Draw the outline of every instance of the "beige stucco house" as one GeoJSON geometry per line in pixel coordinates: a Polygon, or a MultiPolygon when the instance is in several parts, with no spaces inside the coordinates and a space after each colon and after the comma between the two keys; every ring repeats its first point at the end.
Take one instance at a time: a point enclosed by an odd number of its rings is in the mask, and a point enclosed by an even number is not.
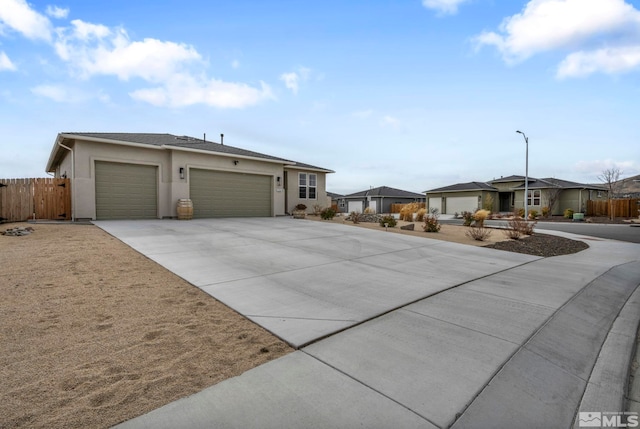
{"type": "Polygon", "coordinates": [[[177,218],[177,203],[179,199],[191,199],[193,206],[193,217],[198,218],[225,217],[277,216],[289,213],[300,202],[310,209],[315,205],[330,206],[326,191],[326,176],[331,170],[213,142],[190,137],[166,134],[118,133],[59,133],[56,139],[45,170],[57,177],[71,178],[73,218],[77,220],[177,218]]]}
{"type": "MultiPolygon", "coordinates": [[[[470,182],[457,184],[425,191],[429,208],[437,208],[441,213],[448,214],[460,213],[464,211],[474,211],[480,208],[484,208],[489,201],[493,212],[512,212],[524,207],[525,195],[525,177],[515,175],[484,182],[470,182]]],[[[551,208],[551,214],[556,215],[563,214],[564,210],[571,209],[575,212],[585,212],[587,200],[597,200],[606,199],[606,190],[600,185],[584,184],[553,178],[540,179],[528,177],[527,195],[528,210],[535,210],[540,213],[545,206],[551,208]],[[553,208],[549,203],[554,200],[553,208]]]]}

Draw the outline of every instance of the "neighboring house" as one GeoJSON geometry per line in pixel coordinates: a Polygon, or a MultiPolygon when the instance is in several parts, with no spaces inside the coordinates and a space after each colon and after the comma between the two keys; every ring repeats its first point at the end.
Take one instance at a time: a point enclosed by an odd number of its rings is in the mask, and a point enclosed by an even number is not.
{"type": "Polygon", "coordinates": [[[193,215],[197,218],[266,216],[284,215],[301,202],[310,208],[315,204],[326,204],[326,176],[331,170],[191,137],[165,134],[119,133],[62,133],[57,136],[46,167],[47,172],[54,173],[56,177],[71,178],[73,219],[133,219],[176,218],[178,199],[192,199],[193,215]]]}
{"type": "MultiPolygon", "coordinates": [[[[640,175],[638,175],[622,179],[615,183],[614,188],[618,191],[614,198],[640,198],[640,175]]],[[[607,184],[602,184],[603,188],[607,188],[607,184]]]]}
{"type": "MultiPolygon", "coordinates": [[[[490,203],[493,212],[511,212],[524,207],[525,177],[516,175],[497,179],[487,182],[467,182],[425,191],[429,208],[437,208],[441,213],[448,214],[460,213],[464,211],[474,211],[490,203]]],[[[593,200],[606,199],[606,191],[603,186],[584,184],[553,178],[540,179],[528,177],[528,196],[527,200],[529,210],[542,211],[542,207],[549,206],[551,201],[556,199],[550,212],[555,215],[562,214],[566,208],[570,208],[576,212],[584,212],[586,207],[586,201],[593,200]]]]}
{"type": "Polygon", "coordinates": [[[346,211],[346,203],[344,197],[344,195],[330,192],[327,192],[327,195],[329,199],[330,197],[332,207],[337,210],[337,212],[341,213],[346,211]]]}
{"type": "Polygon", "coordinates": [[[343,196],[348,213],[355,212],[362,213],[368,208],[376,213],[390,213],[392,204],[405,204],[415,202],[425,202],[425,196],[421,194],[383,186],[343,196]]]}

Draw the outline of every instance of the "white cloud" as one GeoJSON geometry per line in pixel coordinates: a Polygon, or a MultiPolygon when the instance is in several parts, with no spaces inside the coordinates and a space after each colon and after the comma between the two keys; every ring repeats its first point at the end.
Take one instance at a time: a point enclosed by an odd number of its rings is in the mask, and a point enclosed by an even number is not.
{"type": "Polygon", "coordinates": [[[635,161],[617,161],[610,159],[606,159],[602,160],[596,160],[586,161],[582,160],[576,163],[574,167],[574,170],[580,173],[592,174],[595,178],[605,170],[613,168],[619,168],[623,174],[624,173],[639,171],[640,167],[635,161]]]}
{"type": "Polygon", "coordinates": [[[30,89],[32,93],[39,96],[51,99],[57,102],[72,103],[84,102],[93,99],[97,99],[104,102],[109,101],[109,97],[103,93],[93,94],[88,93],[73,87],[70,87],[62,85],[40,85],[30,89]]]}
{"type": "Polygon", "coordinates": [[[308,80],[311,74],[311,69],[300,66],[296,71],[284,73],[280,75],[280,79],[284,82],[286,87],[291,90],[294,94],[298,93],[300,83],[308,80]]]}
{"type": "Polygon", "coordinates": [[[188,74],[172,76],[169,80],[159,87],[136,90],[129,94],[132,98],[158,106],[181,107],[197,104],[204,104],[219,108],[241,108],[256,104],[264,100],[274,98],[271,88],[265,82],[260,82],[260,88],[255,88],[243,83],[226,82],[215,79],[198,79],[188,74]]]}
{"type": "Polygon", "coordinates": [[[65,8],[60,8],[62,7],[48,5],[46,11],[47,15],[48,15],[54,18],[60,19],[68,17],[69,9],[65,8]]]}
{"type": "Polygon", "coordinates": [[[0,31],[3,27],[7,27],[15,31],[32,40],[41,40],[50,41],[52,37],[52,26],[48,18],[31,9],[25,0],[2,0],[0,7],[0,31]]]}
{"type": "Polygon", "coordinates": [[[458,6],[469,0],[423,0],[422,3],[424,7],[435,10],[441,14],[455,14],[458,10],[458,6]]]}
{"type": "Polygon", "coordinates": [[[394,128],[398,128],[400,125],[400,120],[394,117],[387,115],[382,118],[381,123],[382,126],[390,126],[394,128]]]}
{"type": "Polygon", "coordinates": [[[597,71],[612,73],[628,70],[636,66],[629,67],[621,65],[628,62],[629,52],[633,52],[640,46],[637,37],[626,38],[621,36],[637,34],[640,30],[640,12],[623,0],[530,0],[522,12],[502,20],[499,32],[484,32],[474,38],[478,48],[484,45],[496,46],[506,62],[511,63],[522,61],[538,53],[560,49],[574,51],[566,57],[558,72],[558,76],[569,76],[587,74],[597,71]],[[594,47],[594,43],[607,39],[607,49],[594,47]],[[632,45],[624,44],[623,40],[637,40],[632,45]]]}
{"type": "Polygon", "coordinates": [[[373,114],[373,110],[371,109],[366,109],[368,110],[357,111],[352,113],[353,116],[359,118],[364,119],[369,117],[373,114]]]}
{"type": "Polygon", "coordinates": [[[615,48],[606,48],[588,52],[581,51],[568,55],[561,63],[558,68],[557,75],[560,78],[586,76],[598,71],[609,74],[613,74],[625,72],[640,68],[640,45],[636,46],[615,48]]]}
{"type": "Polygon", "coordinates": [[[184,69],[189,62],[202,60],[200,54],[191,46],[149,38],[142,41],[130,41],[125,30],[121,29],[113,31],[104,26],[86,23],[75,19],[71,31],[59,32],[60,39],[55,44],[58,55],[63,59],[73,64],[83,77],[88,77],[92,75],[114,75],[123,81],[138,77],[151,82],[157,83],[167,79],[184,69]]]}
{"type": "Polygon", "coordinates": [[[284,81],[286,87],[291,90],[294,94],[297,94],[298,90],[298,85],[299,77],[297,73],[295,72],[291,72],[287,73],[284,73],[280,75],[280,80],[284,81]]]}
{"type": "Polygon", "coordinates": [[[17,69],[16,67],[9,58],[4,51],[0,51],[0,71],[14,71],[17,69]]]}

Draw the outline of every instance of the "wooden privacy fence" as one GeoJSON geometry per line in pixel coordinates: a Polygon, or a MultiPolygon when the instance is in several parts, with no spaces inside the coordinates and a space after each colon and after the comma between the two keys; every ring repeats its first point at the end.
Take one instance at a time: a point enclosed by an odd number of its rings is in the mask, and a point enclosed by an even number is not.
{"type": "MultiPolygon", "coordinates": [[[[640,201],[639,199],[612,199],[611,202],[614,217],[637,217],[640,215],[638,202],[640,201]]],[[[610,201],[605,200],[587,200],[586,215],[588,216],[609,216],[610,201]]]]}
{"type": "Polygon", "coordinates": [[[71,220],[71,188],[70,179],[46,178],[28,178],[26,179],[0,179],[0,221],[24,221],[34,217],[38,219],[71,220]]]}
{"type": "MultiPolygon", "coordinates": [[[[409,204],[391,204],[390,211],[392,213],[400,213],[403,207],[409,204]]],[[[426,207],[426,203],[409,203],[412,204],[419,204],[419,208],[424,208],[426,207]]]]}

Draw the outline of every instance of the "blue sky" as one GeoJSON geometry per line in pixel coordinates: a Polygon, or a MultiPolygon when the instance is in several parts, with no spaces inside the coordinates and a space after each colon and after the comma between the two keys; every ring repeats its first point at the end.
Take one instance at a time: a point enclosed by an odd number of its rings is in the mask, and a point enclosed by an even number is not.
{"type": "Polygon", "coordinates": [[[0,0],[0,177],[42,177],[53,142],[58,132],[158,132],[218,140],[222,132],[227,144],[336,170],[328,179],[328,191],[349,193],[383,185],[418,192],[459,182],[482,181],[525,172],[525,142],[515,130],[523,130],[529,138],[529,174],[534,177],[553,177],[593,184],[604,169],[618,166],[625,177],[640,174],[640,2],[617,0],[361,0],[312,2],[300,0],[169,1],[123,0],[97,1],[46,1],[0,0]]]}

